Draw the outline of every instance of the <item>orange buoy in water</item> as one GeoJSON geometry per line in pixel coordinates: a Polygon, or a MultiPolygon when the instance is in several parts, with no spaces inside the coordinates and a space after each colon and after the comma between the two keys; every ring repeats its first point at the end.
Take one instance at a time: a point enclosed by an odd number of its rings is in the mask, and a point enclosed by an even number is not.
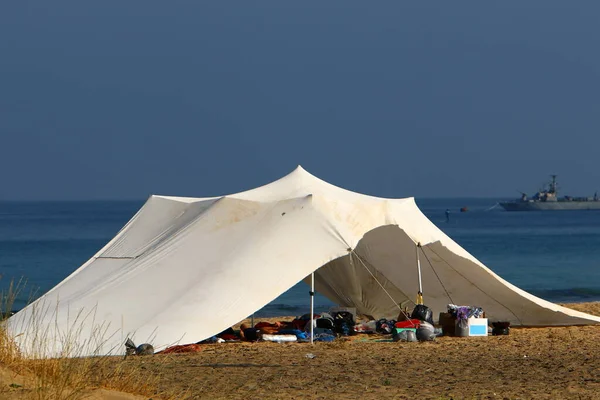
{"type": "Polygon", "coordinates": [[[460,212],[467,212],[468,210],[468,208],[466,207],[462,207],[460,210],[460,212]]]}

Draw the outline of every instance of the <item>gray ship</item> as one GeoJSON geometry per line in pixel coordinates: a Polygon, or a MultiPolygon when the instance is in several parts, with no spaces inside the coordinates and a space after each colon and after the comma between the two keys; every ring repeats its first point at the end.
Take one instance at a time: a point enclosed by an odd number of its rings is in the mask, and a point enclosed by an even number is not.
{"type": "Polygon", "coordinates": [[[556,210],[600,210],[600,200],[596,192],[593,197],[572,197],[570,196],[558,197],[556,175],[551,175],[552,180],[548,185],[548,189],[539,191],[533,197],[529,198],[523,192],[521,198],[511,201],[498,203],[507,211],[533,211],[556,210]]]}

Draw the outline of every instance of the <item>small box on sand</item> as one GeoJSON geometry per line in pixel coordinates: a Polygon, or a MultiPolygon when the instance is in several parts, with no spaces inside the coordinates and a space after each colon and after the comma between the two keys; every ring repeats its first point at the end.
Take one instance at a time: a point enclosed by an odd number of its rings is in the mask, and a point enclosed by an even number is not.
{"type": "Polygon", "coordinates": [[[472,317],[468,319],[468,328],[469,336],[488,336],[488,318],[474,318],[472,317]]]}
{"type": "Polygon", "coordinates": [[[443,334],[446,336],[454,336],[455,334],[455,327],[456,319],[451,313],[441,312],[440,311],[439,318],[439,323],[442,327],[443,334]]]}

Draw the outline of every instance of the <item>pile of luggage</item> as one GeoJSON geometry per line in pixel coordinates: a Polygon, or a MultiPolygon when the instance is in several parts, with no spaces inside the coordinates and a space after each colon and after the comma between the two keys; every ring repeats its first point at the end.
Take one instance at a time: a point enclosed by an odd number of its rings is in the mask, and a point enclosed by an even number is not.
{"type": "Polygon", "coordinates": [[[409,342],[424,341],[433,341],[437,336],[441,336],[442,333],[440,329],[435,328],[433,322],[433,314],[430,308],[419,303],[413,310],[409,318],[406,312],[402,312],[399,317],[404,316],[404,321],[395,322],[392,334],[392,339],[395,341],[409,342]]]}
{"type": "MultiPolygon", "coordinates": [[[[354,315],[350,312],[346,311],[336,311],[331,313],[324,312],[315,315],[312,323],[313,335],[313,341],[333,341],[336,337],[349,336],[356,334],[354,329],[355,325],[354,315]]],[[[311,326],[310,321],[310,314],[306,314],[293,320],[292,325],[298,329],[303,331],[310,335],[311,326]]]]}

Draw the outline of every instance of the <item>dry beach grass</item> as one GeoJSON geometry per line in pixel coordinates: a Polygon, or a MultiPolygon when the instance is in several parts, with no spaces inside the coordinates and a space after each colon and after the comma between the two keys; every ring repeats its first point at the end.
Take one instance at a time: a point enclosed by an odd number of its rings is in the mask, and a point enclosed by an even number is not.
{"type": "MultiPolygon", "coordinates": [[[[22,356],[13,338],[8,335],[0,324],[0,400],[27,399],[43,400],[58,399],[94,399],[129,400],[140,398],[148,398],[157,394],[158,381],[161,377],[157,374],[147,374],[139,363],[130,363],[122,358],[108,357],[64,357],[48,359],[32,359],[22,356]],[[141,397],[135,396],[130,393],[144,395],[141,397]]],[[[10,310],[14,298],[19,289],[19,284],[11,285],[6,293],[0,293],[0,315],[8,315],[6,310],[10,310]]],[[[179,399],[181,394],[163,390],[160,394],[163,399],[179,399]]],[[[73,348],[73,354],[77,354],[77,348],[73,348]]]]}
{"type": "MultiPolygon", "coordinates": [[[[94,370],[99,377],[115,376],[115,371],[131,371],[131,375],[115,381],[103,378],[95,381],[93,387],[112,388],[141,394],[149,398],[157,398],[155,393],[162,393],[171,398],[216,399],[264,398],[269,399],[389,398],[456,399],[600,399],[600,326],[534,328],[512,329],[509,336],[492,336],[481,338],[464,338],[442,337],[427,343],[408,343],[372,342],[373,336],[362,335],[330,343],[305,344],[301,343],[233,343],[205,345],[200,353],[132,357],[125,360],[121,357],[103,358],[103,363],[95,365],[94,370]]],[[[0,399],[9,394],[31,395],[37,386],[15,372],[27,371],[29,378],[37,372],[24,364],[15,370],[9,363],[10,373],[5,367],[0,374],[0,399]]],[[[568,304],[574,309],[600,315],[600,303],[568,304]]],[[[96,398],[117,399],[121,394],[95,391],[96,398]]],[[[17,398],[63,398],[59,397],[12,397],[17,398]]],[[[73,361],[61,360],[66,365],[73,361]]]]}

